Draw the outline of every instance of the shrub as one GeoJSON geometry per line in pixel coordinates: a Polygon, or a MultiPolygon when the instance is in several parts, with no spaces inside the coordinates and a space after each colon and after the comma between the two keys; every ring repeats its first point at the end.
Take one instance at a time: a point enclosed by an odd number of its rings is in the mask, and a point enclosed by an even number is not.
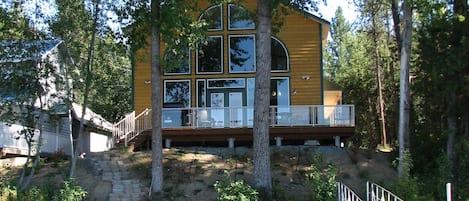
{"type": "Polygon", "coordinates": [[[336,198],[337,184],[335,180],[336,173],[335,169],[332,165],[328,165],[325,169],[321,169],[322,159],[319,154],[315,153],[312,157],[313,164],[311,165],[310,170],[306,173],[306,177],[307,183],[311,191],[310,196],[312,201],[333,201],[337,200],[336,198]]]}
{"type": "Polygon", "coordinates": [[[225,172],[225,174],[227,174],[225,181],[219,182],[221,181],[217,181],[214,185],[216,191],[218,192],[217,201],[258,201],[258,195],[259,193],[253,188],[242,180],[233,181],[229,176],[229,173],[225,172]]]}
{"type": "Polygon", "coordinates": [[[59,193],[54,196],[53,199],[55,201],[81,201],[85,199],[87,195],[86,191],[76,184],[75,180],[71,179],[73,180],[68,181],[64,181],[64,188],[60,189],[59,193]]]}

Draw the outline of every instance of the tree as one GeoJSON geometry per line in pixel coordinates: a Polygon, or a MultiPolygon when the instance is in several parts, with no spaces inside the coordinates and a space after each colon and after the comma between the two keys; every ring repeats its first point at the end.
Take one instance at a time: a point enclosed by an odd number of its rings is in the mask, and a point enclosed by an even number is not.
{"type": "Polygon", "coordinates": [[[30,38],[33,34],[34,35],[33,31],[29,25],[29,20],[22,15],[22,14],[17,10],[21,8],[18,8],[12,11],[8,11],[7,8],[0,8],[0,39],[3,40],[7,40],[24,39],[28,37],[30,38]]]}
{"type": "MultiPolygon", "coordinates": [[[[310,8],[317,9],[317,1],[290,1],[278,0],[274,1],[264,0],[257,0],[257,19],[256,42],[256,72],[255,85],[254,114],[253,137],[254,172],[255,184],[258,188],[262,188],[263,194],[268,197],[271,197],[272,185],[272,181],[270,167],[270,152],[269,148],[270,144],[269,126],[270,84],[271,46],[272,24],[272,18],[274,10],[277,9],[279,4],[282,3],[302,12],[306,12],[310,8]]],[[[277,13],[281,15],[283,13],[277,13]]]]}
{"type": "Polygon", "coordinates": [[[161,121],[162,111],[161,82],[160,50],[160,2],[159,0],[152,0],[151,3],[151,47],[151,74],[152,88],[151,92],[152,118],[152,177],[151,184],[153,193],[161,192],[163,189],[163,166],[162,161],[163,157],[162,150],[162,123],[161,121]]]}
{"type": "Polygon", "coordinates": [[[411,52],[412,36],[412,10],[413,4],[411,0],[407,0],[402,4],[403,12],[403,23],[404,21],[403,30],[402,44],[398,45],[403,49],[399,52],[401,53],[400,76],[400,96],[399,119],[399,155],[398,174],[400,178],[409,174],[409,170],[405,167],[409,162],[408,154],[410,154],[409,149],[409,115],[410,107],[409,103],[410,95],[409,79],[410,79],[409,73],[410,65],[411,52]]]}
{"type": "Polygon", "coordinates": [[[154,193],[159,193],[163,191],[162,137],[162,124],[161,120],[163,103],[161,85],[161,70],[165,67],[160,57],[161,47],[160,42],[164,42],[165,46],[169,49],[174,49],[177,51],[181,51],[188,47],[194,48],[196,43],[205,40],[205,23],[196,21],[192,13],[198,9],[195,2],[188,0],[184,1],[176,0],[153,0],[148,5],[146,0],[140,1],[126,1],[124,7],[120,9],[121,18],[130,19],[130,23],[125,26],[125,32],[129,38],[132,54],[135,55],[135,51],[146,46],[147,34],[150,31],[151,65],[152,73],[151,77],[152,83],[152,172],[152,186],[151,191],[154,193]]]}
{"type": "Polygon", "coordinates": [[[349,22],[345,18],[343,14],[343,9],[339,6],[335,12],[335,17],[332,18],[331,23],[331,28],[330,33],[332,40],[327,41],[325,59],[327,76],[332,80],[334,80],[337,74],[342,68],[346,68],[349,64],[348,57],[347,59],[348,49],[347,44],[351,34],[352,28],[349,22]]]}
{"type": "Polygon", "coordinates": [[[255,185],[263,190],[263,192],[267,197],[271,197],[272,181],[270,167],[270,148],[269,127],[270,83],[271,49],[272,9],[269,0],[258,0],[257,9],[257,20],[256,43],[256,70],[255,87],[254,114],[253,137],[253,146],[254,170],[253,174],[255,181],[255,185]]]}
{"type": "Polygon", "coordinates": [[[0,35],[3,40],[0,45],[2,50],[0,54],[1,60],[0,77],[2,77],[2,82],[0,82],[0,121],[5,123],[10,126],[14,124],[22,126],[22,130],[18,131],[17,135],[11,137],[17,140],[25,140],[27,144],[28,148],[27,160],[23,167],[18,183],[18,190],[23,191],[28,187],[34,175],[39,162],[42,143],[42,128],[45,123],[52,121],[50,111],[52,106],[63,101],[63,97],[53,91],[53,84],[63,84],[61,79],[58,73],[52,64],[51,58],[48,56],[44,58],[42,54],[52,44],[57,45],[58,41],[43,40],[39,37],[45,36],[36,27],[35,23],[30,24],[30,20],[25,17],[21,11],[23,6],[20,1],[15,3],[13,12],[9,12],[2,8],[0,12],[0,28],[2,31],[0,35]],[[33,153],[36,155],[32,158],[33,153]]]}

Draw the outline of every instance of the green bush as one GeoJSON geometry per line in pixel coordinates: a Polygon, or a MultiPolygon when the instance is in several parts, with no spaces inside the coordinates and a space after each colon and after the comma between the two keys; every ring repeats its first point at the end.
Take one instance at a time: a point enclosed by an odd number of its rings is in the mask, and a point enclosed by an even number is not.
{"type": "Polygon", "coordinates": [[[258,195],[259,193],[253,188],[242,180],[233,181],[229,176],[229,173],[227,177],[226,177],[225,181],[219,182],[221,181],[217,181],[214,185],[215,189],[218,193],[217,197],[217,201],[257,201],[259,200],[258,195]]]}
{"type": "Polygon", "coordinates": [[[328,165],[326,168],[322,168],[322,157],[316,153],[312,155],[312,164],[309,171],[305,174],[308,186],[311,191],[310,196],[312,201],[333,201],[337,200],[336,196],[337,190],[337,182],[335,181],[336,173],[336,169],[332,165],[328,165]]]}
{"type": "Polygon", "coordinates": [[[87,192],[82,188],[76,184],[75,180],[71,179],[73,180],[68,181],[64,181],[64,187],[60,190],[58,194],[54,195],[53,200],[56,201],[81,201],[85,199],[87,195],[87,192]]]}
{"type": "Polygon", "coordinates": [[[0,201],[46,201],[50,200],[47,193],[45,192],[41,189],[37,188],[33,188],[29,189],[26,191],[22,192],[18,192],[16,188],[12,186],[5,186],[1,189],[0,197],[0,201]]]}

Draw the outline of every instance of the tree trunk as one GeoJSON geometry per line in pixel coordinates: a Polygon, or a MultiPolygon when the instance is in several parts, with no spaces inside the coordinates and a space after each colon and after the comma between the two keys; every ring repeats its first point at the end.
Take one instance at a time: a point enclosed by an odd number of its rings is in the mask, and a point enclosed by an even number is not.
{"type": "Polygon", "coordinates": [[[384,100],[383,93],[382,81],[382,77],[381,75],[382,69],[381,65],[379,61],[380,57],[379,52],[377,25],[376,21],[378,9],[373,4],[372,9],[372,19],[373,33],[372,38],[373,36],[374,56],[375,66],[376,72],[376,76],[378,87],[378,111],[380,119],[381,137],[381,144],[384,148],[388,148],[386,129],[386,120],[384,100]]]}
{"type": "Polygon", "coordinates": [[[409,75],[410,61],[411,53],[412,31],[412,1],[404,1],[403,6],[403,17],[404,21],[403,32],[403,36],[400,63],[400,93],[399,116],[399,153],[398,176],[402,177],[409,174],[407,165],[410,165],[408,161],[409,154],[409,112],[410,108],[409,103],[410,98],[409,75]]]}
{"type": "Polygon", "coordinates": [[[160,0],[152,0],[151,3],[151,81],[152,85],[151,94],[152,116],[152,174],[151,189],[152,193],[157,193],[162,192],[163,186],[163,175],[162,152],[162,127],[161,123],[162,107],[161,78],[160,55],[160,29],[159,25],[160,13],[160,0]]]}
{"type": "Polygon", "coordinates": [[[272,15],[269,0],[258,0],[257,11],[258,16],[257,21],[256,44],[256,69],[255,90],[254,113],[253,140],[254,170],[253,174],[256,186],[262,189],[264,194],[268,197],[271,197],[272,183],[270,165],[270,150],[269,146],[270,142],[269,135],[269,121],[270,91],[271,46],[271,17],[272,15]]]}
{"type": "MultiPolygon", "coordinates": [[[[90,89],[92,84],[92,70],[94,51],[95,42],[97,30],[98,17],[99,9],[99,0],[94,2],[95,11],[94,11],[92,32],[90,42],[87,58],[86,76],[85,83],[85,88],[84,92],[82,110],[82,114],[80,118],[79,130],[76,143],[74,148],[74,152],[70,154],[72,154],[72,161],[69,175],[69,179],[73,179],[74,172],[76,167],[76,163],[79,155],[79,147],[81,139],[80,137],[84,131],[84,120],[88,103],[90,89]]],[[[70,146],[74,146],[73,144],[70,146]]]]}
{"type": "Polygon", "coordinates": [[[395,37],[395,41],[398,47],[399,55],[402,47],[401,40],[401,36],[400,21],[399,16],[400,18],[399,11],[398,0],[390,0],[391,6],[391,10],[392,14],[393,22],[395,37]]]}

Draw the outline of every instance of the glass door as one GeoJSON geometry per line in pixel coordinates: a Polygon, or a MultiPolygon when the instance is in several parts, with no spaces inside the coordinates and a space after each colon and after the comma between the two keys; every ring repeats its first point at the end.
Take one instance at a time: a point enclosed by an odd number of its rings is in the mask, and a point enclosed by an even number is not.
{"type": "Polygon", "coordinates": [[[213,124],[211,124],[215,127],[224,127],[225,123],[225,111],[224,113],[225,102],[224,93],[212,93],[210,94],[211,102],[210,100],[211,106],[211,118],[213,122],[213,124]]]}
{"type": "Polygon", "coordinates": [[[230,115],[229,113],[230,121],[230,127],[242,127],[243,123],[243,107],[242,109],[243,103],[242,92],[230,92],[229,95],[229,107],[230,115]]]}

